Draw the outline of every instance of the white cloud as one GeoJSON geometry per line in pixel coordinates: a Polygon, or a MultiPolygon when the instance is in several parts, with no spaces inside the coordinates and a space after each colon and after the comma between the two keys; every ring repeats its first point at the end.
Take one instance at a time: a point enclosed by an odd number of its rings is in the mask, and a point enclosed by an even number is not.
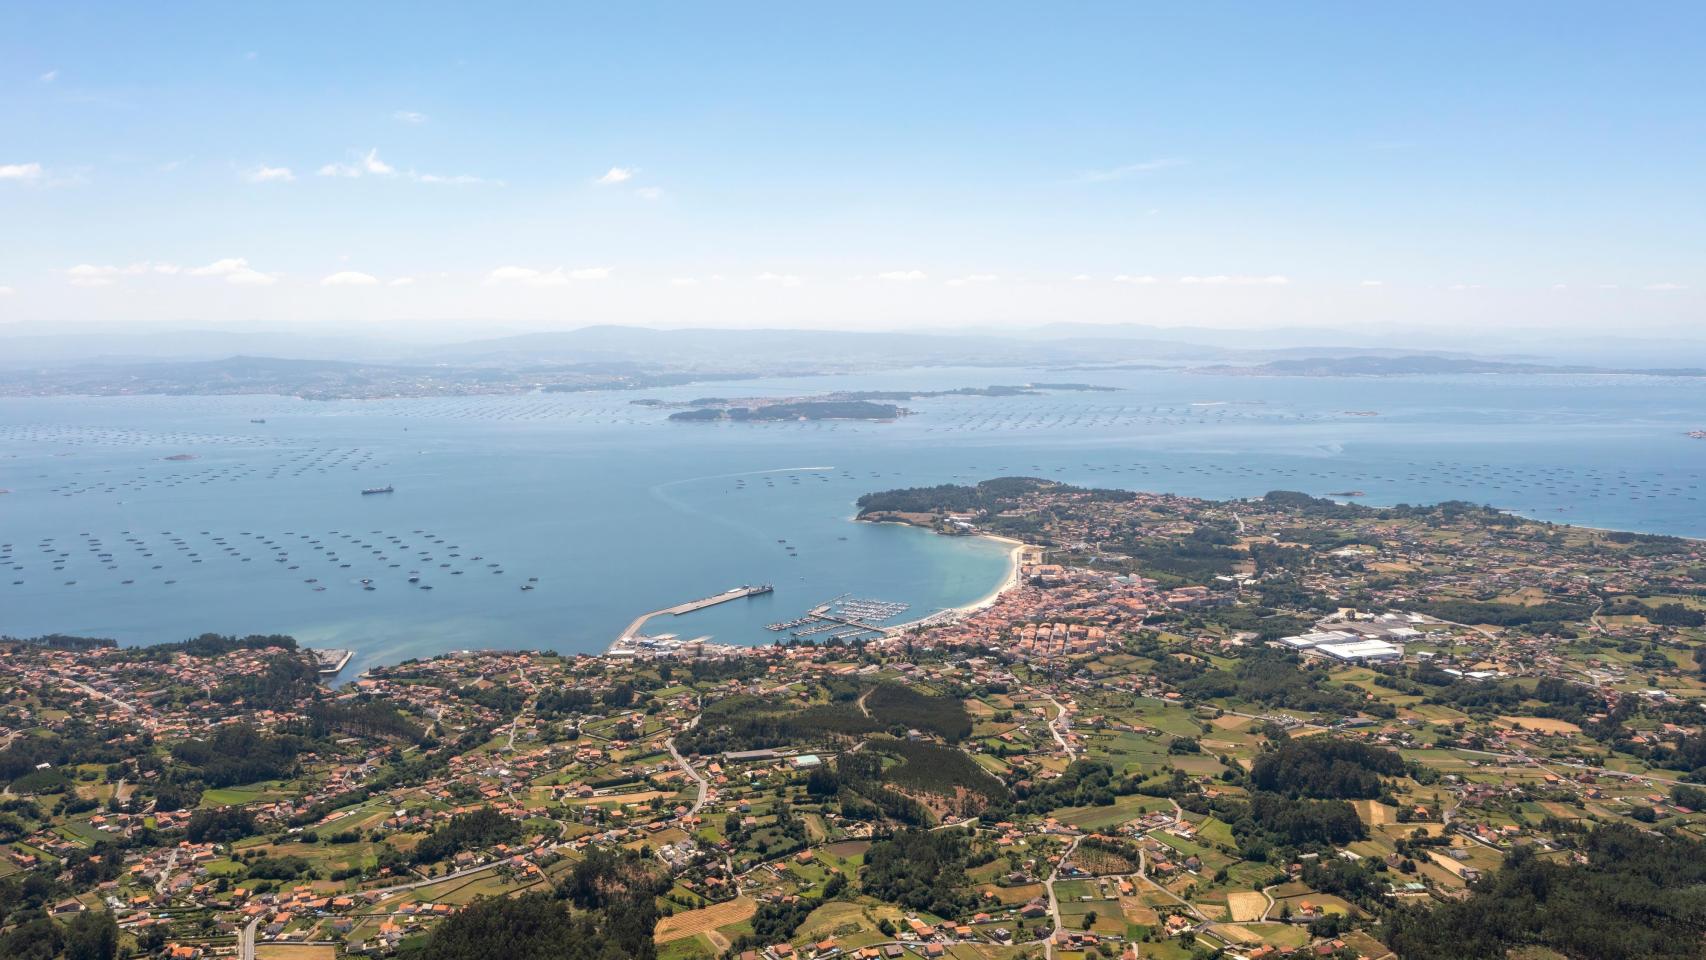
{"type": "Polygon", "coordinates": [[[1686,290],[1687,286],[1683,284],[1672,282],[1660,282],[1646,285],[1643,289],[1648,291],[1659,292],[1670,292],[1686,290]]]}
{"type": "Polygon", "coordinates": [[[1122,274],[1114,276],[1114,282],[1119,283],[1145,285],[1159,283],[1158,278],[1148,275],[1137,275],[1122,274]]]}
{"type": "Polygon", "coordinates": [[[58,69],[51,69],[41,74],[38,78],[41,83],[50,84],[57,80],[59,73],[58,69]]]}
{"type": "Polygon", "coordinates": [[[688,277],[673,277],[668,280],[668,285],[680,287],[697,285],[699,282],[696,278],[688,277]]]}
{"type": "Polygon", "coordinates": [[[492,180],[474,175],[442,175],[410,171],[406,176],[412,181],[428,184],[448,184],[452,185],[493,184],[499,186],[504,186],[504,180],[492,180]]]}
{"type": "Polygon", "coordinates": [[[1288,277],[1281,275],[1253,276],[1227,275],[1209,275],[1207,276],[1184,276],[1180,278],[1179,283],[1191,285],[1285,285],[1290,282],[1288,277]]]}
{"type": "Polygon", "coordinates": [[[388,286],[395,287],[403,287],[415,284],[415,278],[406,276],[401,276],[388,281],[388,286]]]}
{"type": "Polygon", "coordinates": [[[378,157],[377,148],[372,148],[364,155],[359,156],[354,162],[344,163],[328,163],[318,170],[318,175],[355,178],[368,174],[378,176],[393,176],[396,172],[395,168],[378,157]]]}
{"type": "Polygon", "coordinates": [[[321,284],[327,286],[369,286],[378,284],[380,280],[369,274],[357,271],[340,271],[327,276],[322,279],[321,284]]]}
{"type": "Polygon", "coordinates": [[[263,165],[246,173],[244,178],[253,183],[278,182],[288,182],[296,180],[293,172],[287,167],[271,167],[263,165]]]}
{"type": "Polygon", "coordinates": [[[761,282],[774,283],[788,287],[799,287],[803,282],[802,278],[796,275],[775,273],[770,271],[766,271],[757,275],[755,279],[761,282]]]}
{"type": "Polygon", "coordinates": [[[923,271],[915,270],[900,270],[881,272],[876,275],[878,279],[888,281],[912,282],[921,281],[927,279],[927,275],[923,271]]]}
{"type": "Polygon", "coordinates": [[[16,291],[13,287],[6,285],[0,285],[0,297],[10,296],[14,295],[16,291]]]}
{"type": "Polygon", "coordinates": [[[1180,166],[1188,162],[1179,158],[1160,158],[1158,159],[1106,169],[1083,171],[1075,178],[1081,182],[1109,182],[1180,166]]]}
{"type": "Polygon", "coordinates": [[[65,271],[71,285],[86,287],[109,286],[121,270],[121,268],[88,264],[79,264],[65,271]]]}
{"type": "Polygon", "coordinates": [[[604,174],[594,181],[602,185],[612,185],[627,182],[638,172],[638,168],[624,168],[617,166],[613,166],[604,174]]]}
{"type": "Polygon", "coordinates": [[[997,275],[986,273],[979,273],[946,280],[947,286],[956,287],[993,282],[997,280],[997,275]]]}
{"type": "Polygon", "coordinates": [[[167,263],[139,262],[126,265],[98,265],[85,263],[66,269],[65,274],[72,285],[84,287],[102,287],[112,285],[119,277],[138,276],[150,273],[165,275],[174,275],[180,272],[180,267],[167,263]]]}
{"type": "Polygon", "coordinates": [[[276,276],[258,271],[252,268],[246,258],[224,258],[201,267],[194,268],[187,271],[190,276],[223,278],[227,283],[239,285],[270,285],[278,281],[276,276]]]}
{"type": "Polygon", "coordinates": [[[608,267],[596,267],[580,268],[566,271],[560,267],[547,271],[522,266],[506,265],[494,269],[487,274],[485,284],[516,283],[532,286],[559,286],[575,281],[594,281],[608,279],[613,271],[608,267]]]}
{"type": "Polygon", "coordinates": [[[1384,285],[1384,281],[1376,279],[1365,279],[1360,282],[1359,286],[1366,287],[1380,287],[1384,285]]]}
{"type": "MultiPolygon", "coordinates": [[[[336,162],[323,165],[317,172],[320,176],[355,179],[365,176],[386,177],[395,177],[399,175],[397,168],[379,157],[376,148],[350,162],[336,162]]],[[[411,181],[426,184],[446,184],[457,185],[491,183],[502,186],[504,181],[496,181],[473,175],[446,175],[418,172],[411,169],[400,175],[411,181]]]]}
{"type": "Polygon", "coordinates": [[[30,163],[0,164],[0,180],[33,181],[40,179],[44,172],[40,163],[30,163]]]}
{"type": "Polygon", "coordinates": [[[658,200],[665,194],[661,188],[653,186],[639,188],[635,191],[636,195],[645,200],[658,200]]]}
{"type": "Polygon", "coordinates": [[[403,123],[414,125],[425,124],[429,118],[425,114],[414,111],[406,110],[400,110],[393,113],[393,119],[403,123]]]}

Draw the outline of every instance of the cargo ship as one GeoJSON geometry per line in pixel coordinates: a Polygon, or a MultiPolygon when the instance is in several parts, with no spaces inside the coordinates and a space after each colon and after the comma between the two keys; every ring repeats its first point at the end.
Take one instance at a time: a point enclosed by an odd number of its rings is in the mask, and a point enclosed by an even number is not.
{"type": "Polygon", "coordinates": [[[361,490],[361,495],[389,494],[394,492],[394,487],[388,484],[382,487],[366,488],[361,490]]]}

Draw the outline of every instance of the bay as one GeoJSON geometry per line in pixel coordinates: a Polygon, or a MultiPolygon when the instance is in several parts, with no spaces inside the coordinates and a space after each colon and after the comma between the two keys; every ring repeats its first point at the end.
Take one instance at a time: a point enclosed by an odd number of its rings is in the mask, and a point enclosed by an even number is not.
{"type": "Polygon", "coordinates": [[[1706,391],[1692,378],[1571,375],[1340,379],[1238,377],[1151,370],[1074,371],[938,367],[846,376],[773,379],[635,392],[317,402],[273,396],[0,399],[0,521],[0,633],[105,635],[130,643],[181,639],[201,632],[289,632],[308,644],[356,650],[350,669],[469,647],[602,651],[636,615],[747,583],[774,583],[774,593],[650,623],[648,629],[735,643],[774,642],[765,627],[841,594],[907,603],[906,619],[979,599],[1007,575],[1007,548],[990,541],[850,522],[858,495],[875,490],[1026,474],[1076,483],[1229,498],[1288,488],[1317,495],[1358,493],[1369,504],[1469,499],[1555,522],[1691,536],[1706,536],[1706,442],[1685,435],[1706,426],[1706,391]],[[956,396],[905,401],[914,414],[893,422],[669,423],[667,410],[631,402],[717,396],[795,396],[851,389],[924,389],[1079,380],[1118,389],[1000,397],[956,396]],[[361,489],[388,485],[395,493],[363,496],[361,489]]]}

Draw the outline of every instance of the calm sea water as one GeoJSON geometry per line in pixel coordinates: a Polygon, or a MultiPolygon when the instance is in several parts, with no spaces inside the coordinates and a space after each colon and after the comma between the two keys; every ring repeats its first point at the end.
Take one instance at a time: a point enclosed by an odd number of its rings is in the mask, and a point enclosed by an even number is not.
{"type": "Polygon", "coordinates": [[[1025,473],[1080,483],[1228,498],[1290,488],[1321,495],[1356,490],[1371,504],[1469,499],[1557,522],[1706,536],[1706,442],[1684,436],[1706,426],[1706,388],[1686,379],[1567,376],[1342,380],[1234,378],[1148,371],[1094,372],[932,368],[864,376],[730,383],[647,392],[319,403],[272,397],[0,400],[0,527],[0,634],[64,632],[151,643],[206,632],[290,632],[308,643],[357,649],[353,668],[460,648],[515,647],[600,651],[638,614],[747,583],[774,582],[775,594],[652,622],[649,629],[753,644],[775,639],[765,627],[842,593],[905,603],[910,617],[981,598],[1006,574],[1006,550],[994,543],[849,522],[858,495],[873,490],[1025,473]],[[894,423],[680,424],[632,399],[804,394],[833,389],[925,388],[1068,380],[1120,387],[1118,391],[1000,398],[958,397],[911,401],[916,415],[894,423]],[[361,489],[389,484],[396,493],[363,497],[361,489]]]}

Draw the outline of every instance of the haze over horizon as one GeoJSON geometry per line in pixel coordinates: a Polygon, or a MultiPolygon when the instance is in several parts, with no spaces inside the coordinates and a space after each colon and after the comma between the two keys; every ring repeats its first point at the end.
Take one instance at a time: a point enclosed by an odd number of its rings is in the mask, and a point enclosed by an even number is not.
{"type": "Polygon", "coordinates": [[[0,334],[213,328],[449,337],[615,325],[1015,331],[1060,323],[1506,335],[1690,335],[1702,312],[1705,139],[1697,42],[1706,14],[1697,4],[1551,5],[1543,11],[1449,3],[1418,12],[1357,7],[1080,7],[1065,11],[1010,5],[571,9],[535,4],[476,11],[438,4],[292,5],[286,10],[185,4],[170,17],[124,5],[67,4],[12,18],[0,55],[0,334]]]}

